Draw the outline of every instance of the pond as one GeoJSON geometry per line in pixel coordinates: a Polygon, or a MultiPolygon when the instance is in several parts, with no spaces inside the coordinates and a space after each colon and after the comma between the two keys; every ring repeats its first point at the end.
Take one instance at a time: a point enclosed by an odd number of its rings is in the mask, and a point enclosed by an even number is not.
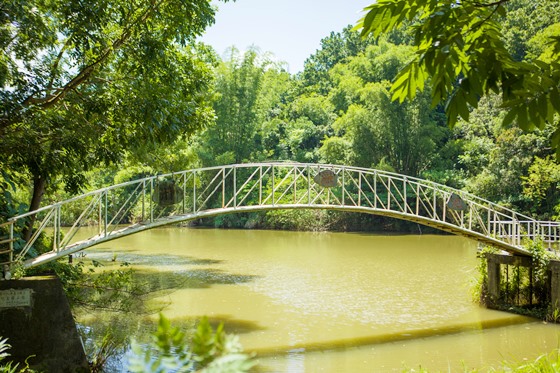
{"type": "MultiPolygon", "coordinates": [[[[465,238],[446,235],[380,235],[357,233],[337,233],[204,229],[170,227],[150,230],[116,240],[87,250],[86,258],[104,261],[128,262],[149,281],[169,282],[165,289],[151,294],[150,303],[162,308],[162,313],[174,322],[183,323],[206,315],[213,321],[223,321],[228,332],[236,333],[247,352],[256,352],[262,371],[281,372],[324,372],[401,371],[405,368],[426,368],[432,371],[498,366],[503,361],[531,359],[559,347],[560,327],[517,315],[485,309],[473,301],[472,290],[477,277],[477,243],[465,238]]],[[[100,319],[83,313],[77,317],[82,326],[95,328],[100,319]]],[[[140,331],[129,330],[131,336],[140,331]]]]}

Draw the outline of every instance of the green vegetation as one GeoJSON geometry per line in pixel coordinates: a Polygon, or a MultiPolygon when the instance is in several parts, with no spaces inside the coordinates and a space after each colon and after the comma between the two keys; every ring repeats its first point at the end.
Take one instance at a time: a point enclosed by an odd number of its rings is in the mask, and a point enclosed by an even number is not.
{"type": "MultiPolygon", "coordinates": [[[[557,140],[556,89],[545,82],[547,68],[555,71],[556,45],[560,8],[555,1],[510,0],[493,3],[465,3],[450,8],[449,2],[439,2],[436,9],[426,0],[377,2],[362,23],[364,38],[350,27],[325,37],[300,74],[290,75],[281,64],[254,49],[242,54],[233,47],[222,60],[209,48],[193,41],[213,19],[213,9],[204,0],[157,2],[152,5],[118,2],[108,7],[97,2],[85,8],[77,2],[29,2],[1,19],[3,30],[10,29],[15,38],[3,40],[2,111],[0,156],[0,222],[17,213],[85,191],[151,174],[229,163],[271,160],[335,163],[377,168],[425,178],[463,189],[541,219],[556,219],[560,210],[559,180],[554,148],[557,140]],[[533,86],[549,89],[530,103],[522,116],[515,102],[533,86]],[[547,106],[546,124],[532,112],[535,107],[547,106]],[[455,27],[473,31],[463,36],[463,45],[455,27]],[[516,85],[511,80],[522,71],[525,78],[516,85]],[[538,82],[533,69],[535,64],[543,69],[538,82]],[[536,129],[525,132],[527,117],[536,129]],[[69,11],[84,17],[66,19],[69,11]],[[20,62],[27,61],[29,71],[24,71],[20,62]],[[455,58],[457,70],[448,70],[455,58]],[[184,12],[194,17],[177,17],[184,12]],[[451,129],[447,121],[458,122],[451,129]],[[31,73],[30,81],[21,78],[31,73]]],[[[201,223],[217,226],[238,227],[288,227],[282,212],[244,216],[234,215],[201,223]]],[[[360,225],[351,215],[320,212],[323,229],[368,228],[394,225],[367,219],[360,225]]],[[[412,230],[404,223],[398,223],[396,230],[412,230]]],[[[24,236],[30,231],[18,226],[24,236]]]]}
{"type": "Polygon", "coordinates": [[[525,245],[532,254],[532,258],[515,258],[510,261],[499,264],[499,298],[491,297],[488,291],[488,264],[490,257],[499,251],[491,247],[485,247],[479,253],[479,259],[478,272],[473,292],[475,300],[489,307],[530,316],[553,322],[559,322],[559,311],[557,306],[551,303],[549,287],[551,271],[549,267],[550,262],[555,256],[544,248],[542,240],[527,241],[525,245]]]}
{"type": "MultiPolygon", "coordinates": [[[[426,85],[431,87],[433,105],[444,102],[449,124],[454,125],[460,117],[468,122],[470,115],[470,107],[476,108],[480,98],[493,92],[501,94],[502,106],[507,110],[502,122],[507,126],[515,120],[517,125],[525,130],[544,129],[546,124],[554,121],[555,115],[560,113],[560,52],[559,3],[551,0],[452,1],[408,0],[380,0],[366,8],[368,12],[359,25],[365,35],[370,33],[377,37],[404,26],[413,39],[415,55],[399,73],[392,86],[393,98],[403,102],[406,98],[413,99],[426,85]]],[[[556,123],[554,144],[558,149],[560,132],[556,123]]]]}
{"type": "MultiPolygon", "coordinates": [[[[542,220],[557,220],[560,215],[560,166],[555,155],[560,147],[560,2],[553,0],[524,0],[478,1],[378,0],[360,24],[361,34],[350,27],[324,37],[319,50],[307,59],[302,73],[292,75],[266,55],[253,50],[242,54],[233,47],[224,59],[195,40],[214,19],[214,10],[208,0],[158,0],[149,2],[132,0],[7,0],[0,11],[0,224],[11,216],[90,190],[146,175],[228,163],[273,160],[338,163],[389,170],[454,186],[542,220]]],[[[265,228],[417,231],[416,226],[385,218],[324,211],[276,211],[262,214],[230,215],[198,222],[219,227],[260,227],[265,228]]],[[[53,268],[64,280],[77,303],[94,300],[96,306],[116,310],[137,309],[143,293],[154,290],[132,280],[133,274],[124,266],[103,273],[98,266],[92,270],[92,283],[82,283],[85,267],[78,265],[53,268]]],[[[512,269],[504,294],[524,294],[528,278],[523,268],[512,269]]],[[[14,228],[20,238],[30,237],[32,222],[14,228]]],[[[51,246],[48,237],[40,237],[35,253],[51,246]]],[[[166,327],[168,349],[179,333],[166,327]]],[[[222,343],[221,331],[205,332],[215,343],[222,343]]],[[[557,355],[538,360],[557,364],[557,355]]],[[[539,268],[535,273],[537,284],[542,273],[539,268]]],[[[537,251],[539,262],[547,259],[537,251]]],[[[557,312],[548,317],[558,320],[557,312]]]]}
{"type": "Polygon", "coordinates": [[[242,348],[236,336],[227,335],[224,331],[221,323],[214,332],[206,317],[200,321],[189,344],[184,333],[178,328],[172,327],[170,321],[161,314],[157,330],[153,335],[153,340],[145,349],[139,343],[133,343],[133,355],[129,362],[128,371],[135,373],[151,373],[172,371],[177,372],[189,372],[193,371],[209,373],[214,372],[247,372],[256,364],[249,355],[243,353],[242,348]]]}
{"type": "Polygon", "coordinates": [[[29,368],[29,366],[26,361],[24,368],[17,364],[13,364],[13,362],[7,361],[9,362],[4,362],[10,355],[8,351],[12,346],[8,343],[8,339],[0,337],[0,373],[34,373],[35,371],[29,368]]]}

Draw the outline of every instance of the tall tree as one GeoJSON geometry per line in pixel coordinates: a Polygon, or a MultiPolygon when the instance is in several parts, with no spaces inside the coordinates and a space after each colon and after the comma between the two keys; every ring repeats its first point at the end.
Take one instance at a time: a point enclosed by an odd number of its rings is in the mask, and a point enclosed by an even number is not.
{"type": "Polygon", "coordinates": [[[214,104],[214,108],[216,115],[216,124],[206,130],[202,137],[202,145],[200,154],[203,164],[210,165],[229,163],[238,163],[246,160],[254,149],[254,142],[259,122],[258,107],[259,95],[267,62],[260,63],[258,59],[259,55],[255,50],[250,50],[241,55],[238,50],[232,47],[229,51],[229,59],[219,64],[216,70],[216,92],[218,96],[214,104]]]}
{"type": "Polygon", "coordinates": [[[210,72],[206,53],[195,46],[194,39],[213,21],[214,11],[208,0],[156,0],[152,1],[120,0],[93,0],[86,2],[78,0],[6,0],[0,6],[0,153],[0,167],[30,174],[33,185],[31,209],[37,208],[49,180],[64,176],[67,187],[77,187],[83,182],[82,171],[99,162],[118,159],[123,152],[140,144],[154,144],[172,141],[179,135],[191,132],[212,120],[208,97],[210,72]]]}
{"type": "MultiPolygon", "coordinates": [[[[551,58],[546,61],[538,57],[532,60],[519,61],[525,54],[521,47],[509,51],[505,43],[512,47],[518,39],[500,26],[503,21],[512,26],[523,17],[525,32],[540,32],[549,26],[560,21],[560,3],[555,0],[498,0],[465,1],[447,0],[438,1],[424,0],[380,0],[366,8],[367,13],[358,25],[362,30],[362,35],[372,34],[376,37],[389,32],[406,24],[412,24],[416,54],[410,63],[403,68],[393,84],[393,98],[402,101],[407,98],[412,98],[428,84],[431,88],[432,100],[434,104],[444,101],[448,122],[453,126],[459,117],[469,120],[469,106],[477,107],[479,98],[491,92],[501,93],[503,105],[509,111],[502,121],[508,125],[514,121],[523,129],[544,128],[546,122],[553,122],[555,114],[560,113],[560,34],[549,35],[551,58]],[[526,17],[520,14],[519,9],[525,9],[526,17]]],[[[560,150],[560,128],[557,121],[557,127],[553,140],[556,147],[560,150]]]]}

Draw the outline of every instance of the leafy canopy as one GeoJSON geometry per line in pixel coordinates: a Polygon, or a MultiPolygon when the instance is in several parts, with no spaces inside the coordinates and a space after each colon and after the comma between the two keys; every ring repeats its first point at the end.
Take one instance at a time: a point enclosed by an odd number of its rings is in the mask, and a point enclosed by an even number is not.
{"type": "MultiPolygon", "coordinates": [[[[366,14],[356,26],[364,36],[372,34],[376,37],[406,25],[410,26],[416,49],[415,57],[399,73],[392,85],[393,99],[401,101],[413,98],[429,84],[432,89],[432,105],[444,102],[449,125],[454,125],[459,117],[469,120],[469,106],[476,107],[480,98],[492,92],[501,93],[503,106],[507,111],[502,124],[508,125],[515,121],[523,130],[543,129],[546,122],[553,122],[555,114],[560,113],[560,33],[549,32],[547,39],[546,57],[520,61],[515,59],[506,46],[501,23],[506,16],[521,5],[534,8],[536,13],[551,10],[557,14],[560,9],[556,0],[540,0],[527,3],[523,0],[380,0],[365,8],[366,14]]],[[[553,137],[553,145],[558,149],[560,142],[560,132],[558,128],[553,137]]]]}
{"type": "Polygon", "coordinates": [[[124,153],[138,149],[147,152],[161,144],[171,143],[178,137],[191,133],[214,120],[210,102],[212,54],[194,41],[214,19],[214,9],[209,0],[60,0],[7,0],[0,4],[0,139],[0,168],[33,176],[35,188],[34,195],[40,196],[46,180],[50,183],[61,176],[69,189],[74,190],[84,183],[83,172],[100,163],[118,161],[124,153]]]}

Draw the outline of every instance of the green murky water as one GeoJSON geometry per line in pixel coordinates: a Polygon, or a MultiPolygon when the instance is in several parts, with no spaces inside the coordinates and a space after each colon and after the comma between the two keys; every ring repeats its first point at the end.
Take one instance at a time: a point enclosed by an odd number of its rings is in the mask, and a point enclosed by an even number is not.
{"type": "MultiPolygon", "coordinates": [[[[324,233],[176,228],[172,227],[138,233],[88,250],[86,257],[90,259],[128,261],[149,280],[160,283],[166,290],[152,294],[151,303],[164,307],[163,314],[177,322],[194,319],[206,315],[212,320],[225,322],[228,330],[238,334],[246,350],[257,354],[263,370],[277,372],[388,372],[421,367],[436,371],[456,371],[465,366],[472,368],[496,366],[502,361],[530,359],[559,347],[560,327],[519,316],[485,309],[472,302],[471,288],[476,274],[476,242],[453,236],[385,236],[349,233],[324,233]]],[[[90,319],[84,316],[81,321],[87,326],[90,319]]]]}

